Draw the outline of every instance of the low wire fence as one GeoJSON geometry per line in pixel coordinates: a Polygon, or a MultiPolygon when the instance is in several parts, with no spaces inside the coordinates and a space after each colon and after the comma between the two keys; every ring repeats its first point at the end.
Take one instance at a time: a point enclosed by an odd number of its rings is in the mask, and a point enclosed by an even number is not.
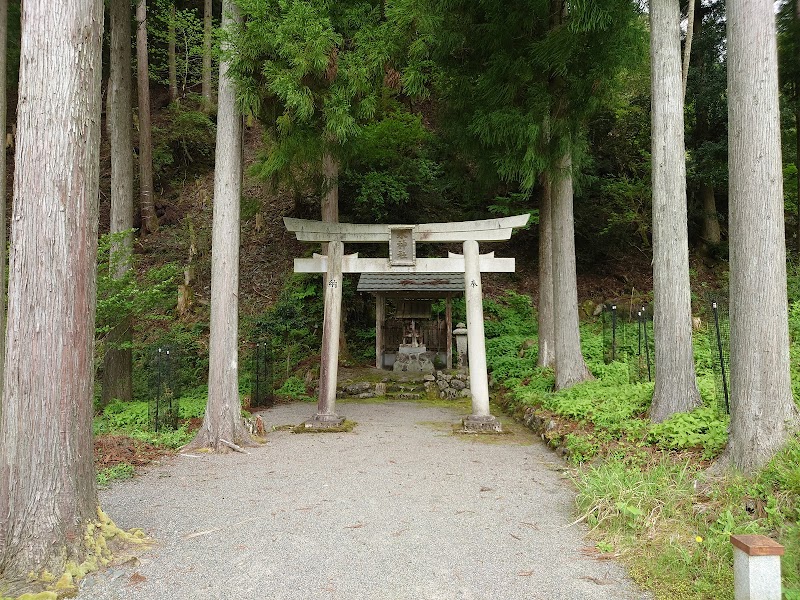
{"type": "Polygon", "coordinates": [[[251,384],[250,407],[269,407],[273,405],[275,393],[275,360],[271,342],[265,339],[261,339],[255,342],[252,353],[251,370],[251,384]]]}
{"type": "Polygon", "coordinates": [[[148,409],[148,414],[151,427],[156,432],[163,429],[176,429],[178,422],[178,399],[181,395],[179,371],[180,365],[179,355],[175,347],[167,346],[159,346],[151,350],[150,362],[151,398],[148,409]]]}
{"type": "MultiPolygon", "coordinates": [[[[652,307],[646,306],[621,308],[614,303],[606,303],[601,314],[604,359],[606,363],[618,361],[627,364],[630,382],[653,381],[655,376],[655,349],[653,332],[652,307]]],[[[729,400],[729,317],[726,299],[708,297],[703,300],[700,313],[702,317],[693,317],[693,328],[697,334],[695,342],[697,352],[708,351],[707,355],[698,358],[698,371],[710,368],[713,373],[717,406],[726,413],[730,413],[729,400]]]]}

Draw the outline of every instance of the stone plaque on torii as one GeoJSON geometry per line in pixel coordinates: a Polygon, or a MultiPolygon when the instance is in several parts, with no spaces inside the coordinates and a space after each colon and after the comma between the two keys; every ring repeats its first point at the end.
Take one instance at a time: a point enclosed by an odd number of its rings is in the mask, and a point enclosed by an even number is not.
{"type": "Polygon", "coordinates": [[[294,259],[294,271],[300,273],[323,273],[327,275],[325,294],[319,394],[317,413],[305,425],[310,428],[326,428],[340,426],[345,419],[336,413],[335,405],[337,381],[343,273],[464,273],[470,382],[472,397],[472,414],[463,420],[466,429],[500,431],[500,423],[490,414],[483,317],[481,272],[515,272],[514,258],[495,258],[493,253],[480,255],[478,241],[508,241],[514,229],[525,226],[530,216],[526,215],[474,221],[404,225],[331,223],[284,217],[287,231],[295,233],[298,241],[328,243],[328,254],[294,259]],[[446,258],[417,258],[416,247],[417,242],[459,242],[463,244],[463,254],[451,254],[446,258]],[[351,243],[389,243],[389,258],[359,258],[358,254],[344,255],[344,242],[351,243]]]}

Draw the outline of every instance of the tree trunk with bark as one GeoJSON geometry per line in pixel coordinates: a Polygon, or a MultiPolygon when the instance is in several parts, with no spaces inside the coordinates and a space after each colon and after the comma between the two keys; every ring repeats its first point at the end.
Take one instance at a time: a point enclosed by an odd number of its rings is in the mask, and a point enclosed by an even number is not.
{"type": "Polygon", "coordinates": [[[176,31],[175,27],[176,11],[174,1],[170,5],[170,11],[168,27],[168,68],[169,90],[170,101],[173,102],[177,101],[179,97],[177,83],[176,48],[176,31]]]}
{"type": "Polygon", "coordinates": [[[572,168],[571,156],[568,151],[560,159],[556,170],[551,176],[553,288],[555,354],[555,389],[563,389],[593,378],[587,367],[581,351],[577,294],[576,261],[574,235],[572,168]]]}
{"type": "Polygon", "coordinates": [[[783,193],[775,17],[772,4],[754,0],[730,0],[727,5],[729,118],[730,244],[730,341],[731,421],[728,445],[723,459],[739,470],[750,472],[764,465],[783,445],[798,425],[798,411],[792,397],[790,374],[783,193]]]}
{"type": "Polygon", "coordinates": [[[688,412],[701,404],[695,376],[692,341],[691,298],[689,271],[684,130],[680,49],[680,14],[678,0],[650,0],[651,36],[653,239],[655,376],[655,389],[649,417],[659,423],[677,412],[688,412]]]}
{"type": "Polygon", "coordinates": [[[686,90],[687,86],[693,37],[695,30],[694,24],[696,15],[695,0],[688,0],[687,19],[687,28],[684,46],[682,69],[682,99],[685,103],[686,90]]]}
{"type": "Polygon", "coordinates": [[[718,246],[721,242],[721,231],[716,204],[715,193],[715,188],[709,183],[702,183],[700,189],[703,206],[703,240],[706,245],[711,247],[718,246]]]}
{"type": "MultiPolygon", "coordinates": [[[[241,417],[241,404],[238,392],[238,293],[239,277],[240,205],[242,182],[242,119],[235,106],[235,90],[233,82],[228,76],[229,62],[223,57],[220,63],[215,173],[214,178],[214,203],[212,233],[212,263],[209,373],[207,409],[202,426],[190,447],[210,447],[219,452],[226,452],[234,445],[240,446],[252,444],[241,417]]],[[[240,19],[236,5],[230,0],[223,2],[223,27],[228,27],[240,19]]]]}
{"type": "Polygon", "coordinates": [[[62,573],[68,559],[81,563],[86,554],[85,537],[87,524],[97,518],[97,500],[92,442],[92,398],[99,170],[101,61],[103,6],[101,0],[25,0],[22,6],[22,34],[8,302],[7,348],[0,431],[0,580],[6,586],[2,594],[15,596],[31,572],[62,573]]]}
{"type": "MultiPolygon", "coordinates": [[[[6,266],[8,261],[6,224],[7,220],[7,190],[6,177],[7,165],[5,147],[0,153],[0,390],[4,377],[5,339],[6,319],[6,266]]],[[[8,0],[0,0],[0,121],[5,135],[7,119],[7,78],[6,74],[7,58],[8,0]]],[[[3,140],[7,137],[3,134],[3,140]]]]}
{"type": "Polygon", "coordinates": [[[212,79],[212,27],[213,5],[212,0],[204,0],[204,26],[203,49],[202,75],[201,84],[201,93],[208,108],[213,104],[212,97],[211,83],[212,79]]]}
{"type": "MultiPolygon", "coordinates": [[[[800,90],[798,90],[796,86],[800,86],[800,81],[796,84],[795,95],[795,99],[796,107],[795,111],[796,143],[795,165],[796,169],[796,180],[798,200],[798,210],[797,249],[798,253],[800,253],[800,90]]],[[[796,19],[800,20],[800,15],[798,15],[796,19]]],[[[800,2],[798,2],[798,7],[800,7],[800,2]]],[[[798,32],[800,32],[800,27],[798,27],[798,32]]]]}
{"type": "Polygon", "coordinates": [[[136,13],[137,27],[137,65],[138,87],[139,146],[140,204],[142,221],[141,234],[153,233],[157,231],[159,226],[154,204],[153,191],[152,129],[151,125],[147,25],[147,13],[146,0],[138,0],[136,13]]]}
{"type": "Polygon", "coordinates": [[[537,365],[541,367],[552,368],[555,364],[554,304],[553,299],[553,269],[551,187],[549,176],[545,173],[541,178],[543,186],[540,204],[539,217],[539,256],[538,273],[539,277],[538,328],[538,352],[537,365]]]}
{"type": "MultiPolygon", "coordinates": [[[[131,115],[132,99],[130,4],[128,0],[109,0],[111,42],[110,46],[110,72],[108,92],[107,126],[111,150],[111,194],[110,231],[111,235],[132,230],[134,225],[134,184],[132,119],[131,115]]],[[[104,406],[113,399],[128,401],[132,400],[132,351],[130,347],[132,337],[130,317],[126,314],[106,336],[101,401],[104,406]]],[[[127,234],[112,245],[110,270],[115,278],[123,278],[131,266],[133,247],[133,234],[127,234]]]]}

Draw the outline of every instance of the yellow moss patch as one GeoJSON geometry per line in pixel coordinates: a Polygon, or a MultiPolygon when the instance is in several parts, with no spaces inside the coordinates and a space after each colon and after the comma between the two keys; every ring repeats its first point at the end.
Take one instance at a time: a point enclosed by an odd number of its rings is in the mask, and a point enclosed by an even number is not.
{"type": "Polygon", "coordinates": [[[55,584],[55,589],[60,591],[61,590],[74,589],[74,580],[72,574],[66,571],[59,580],[55,584]]]}
{"type": "Polygon", "coordinates": [[[129,547],[144,548],[152,542],[141,529],[121,530],[98,506],[97,511],[97,520],[86,524],[83,540],[86,554],[83,561],[79,564],[75,561],[66,562],[63,573],[58,577],[45,569],[40,573],[30,572],[27,577],[28,589],[44,589],[44,591],[33,593],[26,593],[16,598],[3,596],[0,600],[54,600],[74,596],[77,592],[77,582],[87,574],[115,562],[121,562],[132,557],[123,551],[129,547]],[[113,551],[108,542],[113,542],[113,551]],[[115,555],[114,550],[121,551],[115,555]]]}

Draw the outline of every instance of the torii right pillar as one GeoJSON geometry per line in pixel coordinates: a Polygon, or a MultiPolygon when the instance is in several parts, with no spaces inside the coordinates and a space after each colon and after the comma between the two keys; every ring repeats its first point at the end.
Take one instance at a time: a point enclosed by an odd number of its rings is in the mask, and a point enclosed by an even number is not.
{"type": "Polygon", "coordinates": [[[502,429],[500,421],[490,414],[487,366],[486,359],[479,246],[476,240],[463,241],[463,251],[465,270],[465,293],[467,320],[468,352],[470,384],[472,399],[472,414],[462,420],[465,431],[482,432],[500,432],[502,429]]]}

